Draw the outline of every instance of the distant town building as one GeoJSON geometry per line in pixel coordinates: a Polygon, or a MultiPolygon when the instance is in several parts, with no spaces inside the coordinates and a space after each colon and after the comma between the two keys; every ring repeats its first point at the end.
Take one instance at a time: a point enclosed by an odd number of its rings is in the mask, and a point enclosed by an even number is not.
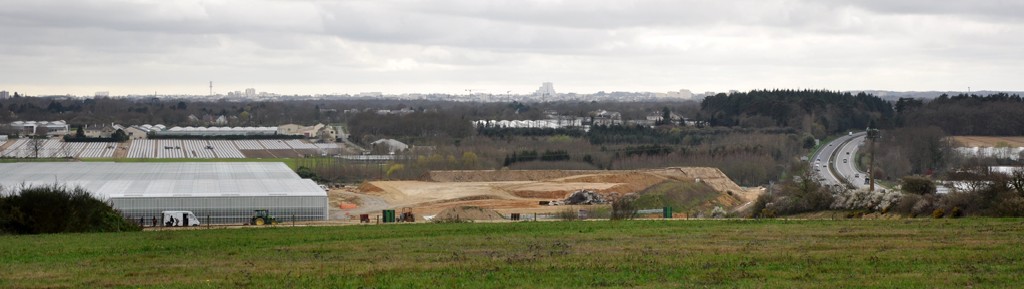
{"type": "Polygon", "coordinates": [[[244,94],[245,97],[254,97],[258,94],[256,94],[256,90],[253,88],[246,88],[244,94]]]}
{"type": "Polygon", "coordinates": [[[557,95],[553,87],[553,83],[549,82],[544,82],[537,90],[534,94],[535,96],[542,97],[552,97],[557,95]]]}
{"type": "Polygon", "coordinates": [[[678,91],[670,91],[666,93],[656,93],[657,98],[658,97],[666,98],[687,99],[693,99],[694,95],[690,90],[686,89],[682,89],[678,91]]]}
{"type": "Polygon", "coordinates": [[[94,97],[109,97],[110,95],[109,91],[97,91],[99,92],[95,92],[94,97]]]}
{"type": "Polygon", "coordinates": [[[384,93],[380,92],[362,92],[355,95],[357,97],[382,97],[384,93]]]}
{"type": "Polygon", "coordinates": [[[6,99],[10,97],[9,92],[7,91],[0,91],[0,99],[6,99]]]}

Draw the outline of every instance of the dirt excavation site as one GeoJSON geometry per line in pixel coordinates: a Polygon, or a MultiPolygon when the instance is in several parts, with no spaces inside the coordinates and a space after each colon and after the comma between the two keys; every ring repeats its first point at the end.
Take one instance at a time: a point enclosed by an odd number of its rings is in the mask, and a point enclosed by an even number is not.
{"type": "Polygon", "coordinates": [[[764,189],[760,188],[742,188],[716,168],[696,167],[675,167],[663,169],[606,171],[509,170],[489,171],[432,171],[417,181],[366,181],[358,186],[330,190],[331,221],[359,220],[358,214],[370,214],[372,219],[386,209],[393,209],[399,212],[412,212],[417,222],[424,221],[423,217],[458,215],[463,219],[491,220],[514,213],[526,215],[556,213],[571,210],[608,208],[607,200],[626,194],[638,194],[637,209],[658,209],[668,205],[679,215],[684,216],[688,213],[710,211],[718,205],[729,212],[750,205],[764,189]],[[600,200],[594,204],[589,204],[591,199],[600,200]]]}

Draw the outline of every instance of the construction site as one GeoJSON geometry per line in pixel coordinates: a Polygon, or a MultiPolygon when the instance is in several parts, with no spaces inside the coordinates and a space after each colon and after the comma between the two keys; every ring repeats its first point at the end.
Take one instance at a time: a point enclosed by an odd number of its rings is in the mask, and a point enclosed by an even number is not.
{"type": "Polygon", "coordinates": [[[702,167],[675,167],[662,169],[603,171],[520,170],[468,171],[432,171],[417,181],[369,181],[356,186],[330,189],[331,220],[355,220],[359,214],[377,215],[386,209],[395,209],[414,214],[416,222],[454,215],[463,220],[488,221],[507,219],[514,214],[527,216],[555,214],[569,210],[597,210],[609,207],[610,200],[628,195],[636,195],[641,209],[659,209],[672,206],[676,217],[692,217],[696,214],[708,214],[717,207],[727,211],[738,210],[750,205],[764,189],[740,187],[718,169],[702,167]]]}

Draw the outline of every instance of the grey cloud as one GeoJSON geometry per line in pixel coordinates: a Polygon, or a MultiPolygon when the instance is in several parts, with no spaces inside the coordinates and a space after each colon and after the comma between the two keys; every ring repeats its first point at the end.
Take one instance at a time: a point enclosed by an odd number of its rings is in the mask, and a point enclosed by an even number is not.
{"type": "Polygon", "coordinates": [[[883,14],[948,15],[972,16],[981,19],[1000,21],[1009,19],[1024,20],[1024,2],[1011,0],[977,0],[963,1],[905,0],[896,1],[886,0],[855,0],[853,1],[832,1],[839,5],[849,5],[866,9],[883,14]]]}
{"type": "Polygon", "coordinates": [[[230,83],[293,83],[295,87],[328,87],[340,83],[348,87],[391,88],[407,92],[443,86],[509,87],[503,83],[529,83],[554,81],[562,87],[612,89],[666,89],[694,83],[693,89],[757,88],[766,85],[843,88],[873,83],[890,85],[895,78],[928,85],[955,82],[953,70],[993,71],[986,83],[1016,84],[1005,72],[1023,64],[1017,48],[1024,45],[1021,3],[1006,1],[904,1],[758,0],[716,1],[678,0],[580,0],[576,1],[508,0],[249,1],[241,0],[207,1],[58,1],[54,0],[0,1],[0,61],[6,69],[0,72],[0,86],[11,84],[63,85],[97,83],[105,85],[169,86],[177,81],[189,86],[208,78],[230,83]]]}

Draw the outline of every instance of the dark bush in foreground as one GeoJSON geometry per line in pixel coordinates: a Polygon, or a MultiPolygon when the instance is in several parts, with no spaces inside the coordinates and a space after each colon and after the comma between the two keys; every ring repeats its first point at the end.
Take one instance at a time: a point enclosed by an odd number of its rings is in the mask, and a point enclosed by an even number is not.
{"type": "Polygon", "coordinates": [[[933,181],[932,181],[926,177],[918,176],[907,176],[902,178],[902,188],[904,192],[908,193],[919,194],[917,195],[935,194],[937,189],[933,181]]]}
{"type": "Polygon", "coordinates": [[[142,229],[135,224],[126,220],[109,204],[95,198],[82,188],[69,189],[59,185],[26,188],[16,192],[0,196],[0,234],[31,234],[85,232],[106,232],[137,231],[142,229]]]}

